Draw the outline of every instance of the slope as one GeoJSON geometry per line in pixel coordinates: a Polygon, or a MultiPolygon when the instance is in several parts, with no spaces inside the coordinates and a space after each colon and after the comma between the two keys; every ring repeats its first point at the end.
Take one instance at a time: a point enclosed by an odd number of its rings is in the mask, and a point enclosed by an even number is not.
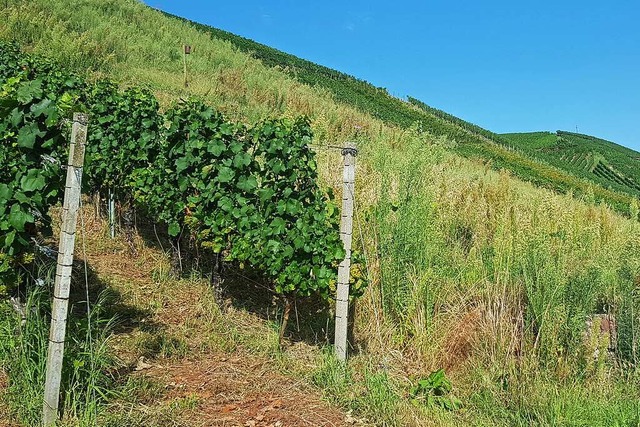
{"type": "MultiPolygon", "coordinates": [[[[192,313],[188,319],[174,319],[163,339],[149,324],[139,324],[140,350],[152,350],[149,363],[157,367],[179,365],[208,352],[216,342],[236,357],[247,347],[313,387],[329,401],[384,426],[633,425],[638,422],[640,380],[633,369],[639,363],[637,283],[640,279],[640,224],[619,215],[606,206],[534,186],[512,176],[517,173],[563,191],[589,194],[590,183],[524,155],[435,114],[433,121],[457,133],[452,137],[414,125],[393,124],[344,101],[324,86],[303,84],[277,67],[269,67],[226,41],[130,0],[11,0],[0,13],[0,39],[17,39],[26,49],[57,58],[61,64],[95,78],[108,76],[128,85],[147,85],[168,106],[182,97],[197,96],[234,117],[251,123],[272,116],[310,115],[324,183],[338,189],[341,179],[340,153],[327,147],[350,138],[359,142],[355,245],[364,252],[371,285],[356,309],[353,350],[348,366],[338,365],[321,350],[331,339],[327,311],[300,313],[300,324],[286,331],[292,343],[281,352],[274,347],[281,310],[268,298],[260,311],[247,302],[260,291],[237,292],[253,279],[225,277],[226,294],[237,313],[225,313],[219,327],[208,329],[200,324],[219,317],[215,307],[204,304],[214,297],[208,285],[209,271],[193,268],[180,279],[169,278],[165,268],[145,269],[144,253],[157,240],[152,232],[137,237],[139,255],[119,254],[127,269],[116,263],[95,267],[108,283],[125,271],[149,284],[131,283],[127,292],[136,303],[160,313],[192,313]],[[443,367],[453,387],[452,394],[463,402],[463,410],[447,410],[433,400],[429,374],[443,367]],[[195,46],[189,61],[189,88],[183,88],[180,48],[184,42],[195,46]],[[607,334],[598,335],[597,320],[606,315],[615,317],[618,327],[615,344],[607,334]],[[455,152],[482,158],[482,162],[467,160],[455,152]],[[515,172],[496,171],[490,166],[509,167],[515,172]],[[593,326],[585,335],[585,322],[593,326]]],[[[593,195],[628,206],[631,197],[595,186],[593,195]]],[[[87,252],[98,253],[105,233],[97,229],[87,252]]],[[[121,358],[126,355],[116,341],[109,348],[121,358]]],[[[107,243],[107,254],[127,249],[107,243]]],[[[203,398],[220,402],[224,391],[203,398]]],[[[176,405],[192,405],[188,398],[176,405]]],[[[226,272],[240,271],[232,264],[226,272]]]]}
{"type": "MultiPolygon", "coordinates": [[[[189,72],[193,78],[188,93],[204,96],[224,111],[254,122],[267,115],[296,112],[309,115],[315,119],[316,136],[321,140],[331,141],[353,139],[398,138],[397,130],[416,130],[454,142],[451,149],[461,155],[487,162],[495,169],[507,169],[520,178],[559,192],[593,196],[597,202],[606,202],[621,212],[627,212],[632,198],[627,194],[596,186],[562,169],[510,149],[499,136],[431,107],[411,97],[407,102],[391,96],[384,90],[342,73],[312,63],[226,32],[179,18],[173,17],[173,28],[181,28],[182,42],[195,46],[194,53],[189,58],[189,72]]],[[[113,14],[122,24],[115,33],[108,22],[98,20],[80,22],[75,17],[83,15],[92,16],[90,3],[81,3],[77,11],[61,10],[54,6],[30,5],[26,2],[11,0],[23,10],[23,16],[39,16],[35,21],[19,20],[4,26],[4,38],[14,38],[38,51],[43,48],[39,41],[47,33],[48,52],[73,68],[80,68],[99,75],[106,73],[126,83],[144,82],[158,92],[167,101],[187,93],[181,86],[181,54],[173,46],[180,45],[170,34],[165,20],[148,8],[125,6],[110,1],[100,5],[102,14],[113,14]],[[100,37],[95,40],[84,40],[89,29],[100,37]],[[139,38],[130,32],[139,28],[146,36],[139,38]]]]}
{"type": "Polygon", "coordinates": [[[558,131],[554,134],[549,132],[517,133],[501,135],[509,144],[528,155],[568,171],[575,175],[595,182],[602,186],[607,187],[636,196],[640,196],[640,153],[612,142],[591,136],[563,131],[558,131]]]}
{"type": "MultiPolygon", "coordinates": [[[[349,105],[390,125],[398,126],[405,129],[415,125],[434,136],[456,141],[459,145],[451,147],[458,154],[487,161],[496,169],[505,168],[521,178],[542,186],[564,193],[570,191],[580,194],[595,193],[595,200],[608,202],[622,212],[627,212],[631,199],[624,195],[638,196],[638,191],[634,186],[623,183],[624,177],[617,178],[618,174],[604,163],[599,166],[595,165],[595,174],[587,173],[565,161],[556,162],[553,156],[539,156],[523,147],[517,152],[510,152],[510,148],[518,145],[513,143],[513,138],[497,134],[430,106],[408,95],[407,101],[391,96],[386,89],[377,87],[367,82],[341,72],[308,61],[232,33],[166,13],[164,14],[189,24],[216,39],[228,41],[240,50],[259,60],[268,67],[274,67],[303,84],[328,90],[338,102],[349,105]],[[625,195],[616,194],[600,189],[592,190],[581,179],[625,195]]],[[[620,146],[599,139],[599,151],[617,152],[620,146]]],[[[637,158],[640,154],[626,148],[637,158]]]]}

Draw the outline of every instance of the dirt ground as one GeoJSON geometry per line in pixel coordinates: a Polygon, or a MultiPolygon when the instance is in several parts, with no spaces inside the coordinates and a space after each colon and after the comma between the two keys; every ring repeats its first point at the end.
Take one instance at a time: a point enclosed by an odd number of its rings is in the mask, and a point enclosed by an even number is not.
{"type": "MultiPolygon", "coordinates": [[[[201,294],[207,287],[189,286],[171,295],[162,295],[156,278],[152,277],[164,268],[166,255],[159,249],[136,238],[134,255],[123,237],[115,240],[105,239],[105,222],[95,218],[92,207],[87,206],[84,211],[87,257],[90,267],[100,281],[108,284],[122,295],[121,303],[127,306],[129,311],[152,314],[128,321],[126,331],[118,333],[112,341],[113,353],[131,367],[139,357],[135,344],[143,330],[151,323],[168,336],[178,336],[185,341],[189,349],[184,357],[154,357],[139,360],[137,368],[128,375],[142,377],[162,386],[162,393],[143,403],[143,413],[152,413],[155,409],[174,408],[179,426],[275,427],[316,426],[344,426],[361,423],[342,410],[322,400],[320,392],[305,384],[299,379],[281,373],[267,355],[261,356],[242,351],[232,352],[208,348],[203,351],[190,351],[202,347],[202,336],[213,334],[206,319],[209,318],[207,296],[201,294]]],[[[8,415],[0,399],[0,427],[17,427],[8,420],[8,415]]],[[[6,378],[0,370],[0,398],[6,385],[6,378]]],[[[177,285],[170,283],[164,289],[173,292],[177,285]]],[[[252,321],[258,324],[263,321],[257,318],[252,321]]]]}
{"type": "Polygon", "coordinates": [[[220,355],[212,355],[205,360],[186,360],[167,366],[153,366],[144,371],[144,375],[157,379],[168,385],[168,390],[164,398],[169,402],[184,402],[183,405],[192,405],[192,409],[181,413],[182,421],[190,420],[189,425],[200,426],[282,427],[287,426],[345,426],[356,422],[346,414],[322,401],[317,394],[306,385],[273,371],[269,366],[269,362],[255,357],[227,357],[220,355]]]}

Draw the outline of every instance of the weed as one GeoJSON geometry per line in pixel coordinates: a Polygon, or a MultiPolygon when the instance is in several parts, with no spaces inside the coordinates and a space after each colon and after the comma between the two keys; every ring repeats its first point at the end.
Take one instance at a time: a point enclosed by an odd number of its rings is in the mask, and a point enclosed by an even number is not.
{"type": "Polygon", "coordinates": [[[419,379],[416,386],[411,389],[411,401],[415,404],[422,404],[428,407],[436,406],[448,410],[456,410],[462,407],[462,402],[457,398],[451,394],[453,387],[450,380],[447,378],[443,369],[432,372],[426,379],[419,379]]]}
{"type": "MultiPolygon", "coordinates": [[[[40,422],[50,320],[49,311],[51,296],[44,287],[30,290],[26,305],[27,317],[26,322],[21,327],[19,318],[8,307],[6,303],[0,303],[0,362],[8,374],[8,387],[6,398],[16,418],[26,425],[36,425],[40,422]]],[[[105,299],[101,297],[93,307],[89,318],[69,317],[68,331],[63,365],[61,390],[63,394],[62,411],[65,419],[75,419],[82,423],[92,423],[100,406],[111,393],[112,380],[106,373],[108,368],[113,365],[107,345],[114,321],[102,317],[105,299]]]]}

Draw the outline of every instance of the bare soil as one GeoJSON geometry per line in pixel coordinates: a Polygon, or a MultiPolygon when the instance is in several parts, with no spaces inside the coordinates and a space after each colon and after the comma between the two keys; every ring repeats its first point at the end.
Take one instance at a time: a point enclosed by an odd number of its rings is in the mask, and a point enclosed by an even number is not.
{"type": "MultiPolygon", "coordinates": [[[[92,206],[85,206],[84,213],[87,259],[92,273],[99,282],[118,292],[121,297],[118,306],[126,307],[123,318],[125,327],[118,331],[111,342],[113,353],[129,367],[126,375],[145,377],[164,388],[163,392],[130,409],[150,414],[170,409],[176,426],[236,426],[247,427],[346,426],[357,422],[350,415],[322,400],[320,392],[303,383],[300,379],[283,374],[267,355],[255,355],[240,348],[232,353],[206,345],[206,337],[215,334],[209,310],[210,290],[205,285],[185,286],[179,289],[177,284],[171,283],[160,289],[157,276],[162,273],[167,257],[159,245],[145,243],[140,236],[135,237],[135,252],[122,236],[112,240],[106,237],[105,221],[95,218],[92,206]],[[151,328],[169,336],[178,336],[189,347],[185,357],[153,357],[141,360],[135,342],[151,328]],[[137,360],[139,369],[134,369],[137,360]]],[[[8,414],[1,401],[2,391],[6,386],[6,378],[0,370],[0,427],[16,427],[8,419],[8,414]]],[[[245,312],[245,318],[252,318],[249,323],[255,323],[258,336],[264,320],[245,312]]],[[[77,257],[82,258],[85,252],[79,239],[77,257]]]]}
{"type": "Polygon", "coordinates": [[[271,427],[296,426],[345,426],[349,417],[339,410],[322,401],[316,392],[300,382],[272,370],[269,365],[269,361],[256,357],[229,357],[219,354],[210,356],[203,360],[184,360],[169,366],[154,366],[144,373],[167,384],[167,392],[164,398],[166,402],[192,402],[194,407],[180,414],[181,421],[190,420],[188,425],[199,426],[226,426],[271,427]]]}

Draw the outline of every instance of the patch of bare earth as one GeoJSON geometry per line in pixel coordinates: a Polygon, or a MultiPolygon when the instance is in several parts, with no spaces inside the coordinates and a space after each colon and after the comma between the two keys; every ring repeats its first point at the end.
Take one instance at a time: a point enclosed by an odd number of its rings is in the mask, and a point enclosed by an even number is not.
{"type": "Polygon", "coordinates": [[[10,418],[8,409],[2,401],[3,396],[3,392],[7,386],[7,380],[6,375],[0,368],[0,427],[16,427],[16,424],[12,422],[10,418]]]}
{"type": "Polygon", "coordinates": [[[192,409],[182,412],[180,416],[187,425],[200,426],[282,427],[287,426],[348,426],[344,413],[322,401],[315,391],[300,382],[273,371],[269,365],[269,361],[254,356],[230,357],[219,354],[212,354],[203,360],[185,360],[166,366],[153,366],[143,374],[160,380],[167,385],[167,391],[164,397],[167,405],[173,402],[191,402],[192,409]]]}
{"type": "MultiPolygon", "coordinates": [[[[156,408],[177,408],[178,426],[270,427],[321,426],[347,426],[353,420],[338,408],[322,400],[319,392],[298,380],[280,373],[267,356],[248,355],[241,350],[232,354],[202,345],[203,337],[217,333],[211,327],[211,290],[205,285],[191,284],[186,286],[175,283],[164,285],[153,278],[153,271],[166,264],[166,256],[159,250],[144,244],[137,238],[135,256],[129,249],[129,245],[119,239],[112,241],[92,236],[104,236],[104,222],[93,219],[85,210],[85,221],[87,233],[87,257],[97,276],[121,292],[126,304],[144,310],[154,307],[152,316],[146,321],[169,334],[174,334],[185,340],[189,351],[184,359],[162,358],[147,360],[143,369],[129,374],[145,377],[166,387],[161,396],[144,403],[145,408],[152,411],[156,408]]],[[[129,362],[138,358],[132,345],[138,332],[134,329],[113,340],[119,343],[114,349],[119,357],[129,362]]]]}

